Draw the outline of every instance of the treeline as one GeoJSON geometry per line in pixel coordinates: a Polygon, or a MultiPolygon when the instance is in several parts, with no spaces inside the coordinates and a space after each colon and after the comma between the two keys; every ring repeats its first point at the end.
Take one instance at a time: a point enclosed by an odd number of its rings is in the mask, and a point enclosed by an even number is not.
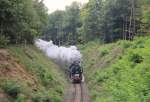
{"type": "Polygon", "coordinates": [[[32,43],[35,36],[42,34],[46,29],[47,25],[48,18],[47,9],[44,5],[42,1],[36,0],[0,0],[0,45],[4,45],[7,43],[32,43]]]}
{"type": "Polygon", "coordinates": [[[144,35],[149,33],[150,31],[150,0],[89,0],[88,4],[82,5],[76,2],[72,3],[72,5],[66,7],[65,11],[62,11],[58,10],[49,15],[49,24],[48,29],[44,36],[47,39],[51,39],[57,44],[71,44],[84,43],[88,41],[97,39],[103,42],[112,42],[117,40],[120,39],[132,40],[133,39],[135,35],[144,35]]]}
{"type": "Polygon", "coordinates": [[[144,35],[150,33],[150,0],[89,0],[88,4],[81,5],[80,3],[74,2],[69,7],[68,5],[64,11],[58,10],[48,15],[47,9],[43,3],[43,0],[0,0],[0,45],[4,45],[7,43],[16,43],[14,44],[23,43],[32,43],[34,38],[37,36],[41,36],[48,40],[52,39],[55,44],[71,44],[84,43],[93,40],[97,39],[103,42],[111,42],[115,41],[119,39],[123,39],[132,40],[135,35],[144,35]]]}

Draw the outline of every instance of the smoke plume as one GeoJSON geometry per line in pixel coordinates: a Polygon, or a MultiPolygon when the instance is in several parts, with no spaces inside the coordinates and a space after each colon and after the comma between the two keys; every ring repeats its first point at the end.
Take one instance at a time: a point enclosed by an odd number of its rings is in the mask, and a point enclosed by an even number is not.
{"type": "Polygon", "coordinates": [[[67,67],[71,65],[73,62],[77,62],[80,63],[82,58],[82,56],[80,52],[78,51],[76,46],[65,47],[61,46],[60,47],[56,45],[54,45],[52,41],[50,41],[48,42],[40,39],[36,39],[38,40],[35,40],[35,43],[36,47],[37,47],[41,50],[51,59],[58,64],[64,67],[64,66],[68,66],[67,67]]]}

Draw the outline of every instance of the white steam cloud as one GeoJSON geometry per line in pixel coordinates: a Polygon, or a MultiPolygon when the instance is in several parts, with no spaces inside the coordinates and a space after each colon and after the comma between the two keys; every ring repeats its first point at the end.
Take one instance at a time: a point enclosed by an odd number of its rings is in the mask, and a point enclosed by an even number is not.
{"type": "Polygon", "coordinates": [[[63,64],[63,67],[67,66],[67,67],[71,65],[73,62],[77,62],[80,63],[82,58],[82,56],[80,52],[78,51],[76,46],[65,47],[61,46],[61,47],[58,46],[53,44],[53,42],[51,41],[48,42],[40,39],[36,39],[38,40],[35,40],[35,43],[36,47],[37,47],[44,52],[47,56],[58,64],[62,66],[63,64]]]}

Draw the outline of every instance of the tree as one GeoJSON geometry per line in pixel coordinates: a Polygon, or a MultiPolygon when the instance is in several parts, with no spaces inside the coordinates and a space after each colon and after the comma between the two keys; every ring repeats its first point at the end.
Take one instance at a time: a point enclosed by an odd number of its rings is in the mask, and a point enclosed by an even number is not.
{"type": "Polygon", "coordinates": [[[91,40],[100,35],[101,35],[101,28],[102,8],[103,4],[102,0],[91,0],[87,3],[89,4],[87,4],[82,8],[81,13],[81,17],[83,24],[83,28],[85,31],[86,35],[90,36],[86,39],[88,40],[91,40]]]}
{"type": "Polygon", "coordinates": [[[48,38],[54,41],[53,42],[56,44],[59,44],[61,42],[61,38],[62,38],[64,34],[63,29],[64,14],[64,12],[62,11],[56,10],[58,11],[56,11],[53,13],[49,15],[49,22],[48,31],[46,33],[46,37],[50,37],[48,38]]]}
{"type": "Polygon", "coordinates": [[[77,38],[78,40],[77,36],[78,38],[77,32],[77,28],[80,27],[81,23],[80,22],[80,4],[76,2],[73,2],[71,6],[66,7],[65,22],[66,22],[65,25],[66,30],[70,33],[71,33],[72,37],[71,41],[72,39],[71,43],[74,44],[72,45],[77,44],[77,38]]]}
{"type": "Polygon", "coordinates": [[[104,18],[103,20],[104,24],[103,28],[104,32],[103,30],[104,36],[106,38],[104,38],[107,42],[111,42],[117,39],[122,39],[123,37],[122,33],[123,31],[123,25],[126,21],[128,24],[128,21],[130,13],[130,4],[129,0],[116,0],[114,1],[110,0],[106,0],[106,2],[105,2],[103,10],[104,12],[103,18],[104,18]],[[127,17],[127,22],[126,20],[127,17]]]}
{"type": "Polygon", "coordinates": [[[58,10],[49,15],[49,26],[45,35],[47,37],[48,37],[53,40],[55,44],[63,44],[61,43],[65,44],[66,43],[73,44],[73,45],[77,43],[78,37],[77,32],[77,28],[80,27],[81,24],[80,19],[80,4],[76,3],[78,2],[73,2],[71,6],[67,6],[65,11],[62,11],[58,10]]]}
{"type": "Polygon", "coordinates": [[[47,21],[46,16],[47,18],[47,12],[45,7],[43,3],[38,1],[38,0],[2,0],[0,2],[0,34],[1,34],[0,36],[5,36],[5,38],[9,39],[10,43],[22,43],[25,41],[31,43],[33,42],[34,37],[43,32],[44,26],[45,26],[47,21]]]}
{"type": "Polygon", "coordinates": [[[142,0],[144,1],[138,0],[88,0],[90,1],[86,4],[82,6],[78,3],[74,2],[71,6],[67,6],[65,10],[63,11],[57,11],[49,15],[49,27],[46,34],[48,36],[54,40],[54,42],[58,42],[60,45],[60,42],[66,44],[66,43],[70,44],[83,43],[83,42],[98,39],[101,41],[106,42],[111,42],[115,41],[119,39],[132,40],[139,30],[139,32],[143,32],[143,34],[148,33],[150,25],[149,24],[150,13],[149,12],[149,0],[142,0]]]}
{"type": "Polygon", "coordinates": [[[143,34],[145,34],[146,32],[146,34],[150,33],[150,1],[148,0],[143,0],[141,1],[140,2],[140,9],[141,7],[140,11],[141,9],[141,14],[139,18],[140,18],[140,23],[141,21],[140,26],[139,32],[143,34]]]}

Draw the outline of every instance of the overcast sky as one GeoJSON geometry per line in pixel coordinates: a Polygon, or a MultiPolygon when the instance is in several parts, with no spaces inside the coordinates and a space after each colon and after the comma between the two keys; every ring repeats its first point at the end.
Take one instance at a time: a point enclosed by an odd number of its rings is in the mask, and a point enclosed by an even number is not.
{"type": "Polygon", "coordinates": [[[56,10],[64,10],[65,8],[65,6],[70,5],[71,5],[72,2],[75,1],[83,3],[87,3],[89,1],[87,0],[44,0],[44,3],[47,7],[49,11],[49,13],[51,13],[55,11],[56,10]]]}

